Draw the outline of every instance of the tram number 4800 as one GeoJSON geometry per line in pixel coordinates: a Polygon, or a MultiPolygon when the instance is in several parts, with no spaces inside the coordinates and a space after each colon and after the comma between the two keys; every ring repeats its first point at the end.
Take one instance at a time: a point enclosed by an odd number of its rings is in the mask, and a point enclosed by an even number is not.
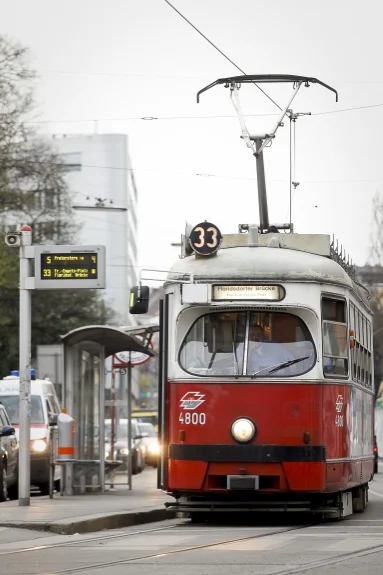
{"type": "Polygon", "coordinates": [[[193,412],[194,413],[187,412],[185,413],[181,412],[179,416],[179,421],[183,424],[190,425],[204,425],[206,422],[206,415],[205,413],[201,413],[193,412]]]}
{"type": "Polygon", "coordinates": [[[336,427],[343,427],[343,415],[336,415],[335,422],[336,427]]]}

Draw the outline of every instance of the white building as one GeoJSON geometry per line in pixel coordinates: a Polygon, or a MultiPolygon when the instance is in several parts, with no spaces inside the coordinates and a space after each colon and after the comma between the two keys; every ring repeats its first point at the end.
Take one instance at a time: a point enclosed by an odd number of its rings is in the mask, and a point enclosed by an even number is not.
{"type": "Polygon", "coordinates": [[[132,325],[136,323],[134,316],[129,314],[129,292],[131,287],[137,283],[137,191],[129,158],[127,135],[114,134],[98,135],[54,136],[56,150],[65,163],[71,167],[66,178],[73,196],[73,204],[75,208],[76,222],[79,226],[77,242],[84,245],[98,244],[106,246],[106,267],[107,287],[103,290],[107,304],[115,311],[116,317],[115,322],[119,325],[132,325]]]}

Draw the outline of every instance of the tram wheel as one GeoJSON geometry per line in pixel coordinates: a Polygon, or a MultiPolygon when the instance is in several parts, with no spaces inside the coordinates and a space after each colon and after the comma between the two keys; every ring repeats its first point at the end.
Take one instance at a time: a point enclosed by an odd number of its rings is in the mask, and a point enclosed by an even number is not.
{"type": "Polygon", "coordinates": [[[353,512],[356,513],[363,513],[367,506],[367,486],[365,485],[361,485],[356,488],[353,492],[353,512]]]}

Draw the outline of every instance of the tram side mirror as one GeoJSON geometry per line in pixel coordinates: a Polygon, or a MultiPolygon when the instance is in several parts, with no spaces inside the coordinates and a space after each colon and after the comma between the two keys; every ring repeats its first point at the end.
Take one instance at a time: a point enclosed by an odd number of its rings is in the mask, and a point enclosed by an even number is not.
{"type": "Polygon", "coordinates": [[[148,310],[149,302],[149,286],[135,286],[130,290],[129,312],[132,314],[146,314],[148,310]]]}

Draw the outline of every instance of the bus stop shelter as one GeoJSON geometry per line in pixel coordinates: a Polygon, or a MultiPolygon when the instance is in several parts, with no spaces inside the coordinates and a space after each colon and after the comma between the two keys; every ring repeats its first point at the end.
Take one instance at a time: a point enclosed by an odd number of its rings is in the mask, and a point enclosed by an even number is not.
{"type": "Polygon", "coordinates": [[[153,357],[155,353],[150,349],[149,345],[152,335],[159,330],[158,325],[123,327],[92,325],[72,330],[61,338],[64,349],[64,375],[62,395],[62,405],[75,421],[75,452],[74,461],[63,466],[64,493],[68,495],[83,493],[90,489],[94,491],[104,491],[106,471],[113,469],[113,463],[105,461],[105,414],[105,359],[119,352],[141,352],[153,357]]]}

